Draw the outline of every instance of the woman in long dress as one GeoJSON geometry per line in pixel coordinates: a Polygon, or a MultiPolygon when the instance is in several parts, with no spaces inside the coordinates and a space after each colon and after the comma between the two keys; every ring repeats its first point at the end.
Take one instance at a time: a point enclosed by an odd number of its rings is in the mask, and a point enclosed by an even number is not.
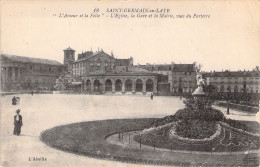
{"type": "Polygon", "coordinates": [[[14,129],[13,134],[19,136],[21,132],[21,128],[23,125],[22,120],[22,116],[18,113],[20,113],[20,109],[16,110],[16,112],[17,113],[14,117],[14,129]]]}
{"type": "Polygon", "coordinates": [[[12,99],[12,105],[16,105],[17,101],[16,97],[14,96],[12,99]]]}

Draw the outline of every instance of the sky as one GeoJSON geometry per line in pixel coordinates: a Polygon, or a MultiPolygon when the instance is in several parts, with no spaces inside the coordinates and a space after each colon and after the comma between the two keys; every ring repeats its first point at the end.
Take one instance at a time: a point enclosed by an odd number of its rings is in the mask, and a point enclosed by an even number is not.
{"type": "Polygon", "coordinates": [[[113,51],[115,58],[134,58],[134,64],[144,64],[149,63],[153,64],[188,63],[192,63],[195,61],[202,65],[202,71],[241,70],[252,70],[256,65],[260,65],[260,8],[259,1],[228,0],[224,1],[133,1],[84,1],[80,0],[76,1],[64,0],[45,1],[25,0],[18,1],[14,0],[9,1],[1,0],[1,53],[32,57],[51,59],[63,63],[63,50],[70,46],[72,48],[76,50],[76,55],[84,51],[91,50],[95,51],[102,48],[105,52],[109,54],[113,51]],[[185,18],[181,19],[151,18],[136,18],[120,19],[107,17],[97,18],[58,18],[59,13],[70,14],[92,14],[95,8],[99,8],[100,13],[111,14],[105,12],[107,8],[147,8],[151,9],[158,8],[165,8],[170,9],[170,13],[174,15],[188,15],[201,14],[210,15],[210,18],[185,18]]]}

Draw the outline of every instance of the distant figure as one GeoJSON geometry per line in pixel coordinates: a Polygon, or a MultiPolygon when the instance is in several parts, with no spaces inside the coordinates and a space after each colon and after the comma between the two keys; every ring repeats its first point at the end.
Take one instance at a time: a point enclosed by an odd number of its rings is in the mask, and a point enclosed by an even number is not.
{"type": "Polygon", "coordinates": [[[12,98],[12,105],[16,105],[17,104],[17,100],[15,96],[12,98]]]}
{"type": "Polygon", "coordinates": [[[34,92],[32,91],[31,93],[33,97],[34,92]]]}
{"type": "Polygon", "coordinates": [[[227,115],[229,115],[230,114],[229,109],[229,100],[227,103],[227,115]]]}
{"type": "Polygon", "coordinates": [[[151,97],[150,95],[151,100],[153,100],[153,93],[151,93],[151,97]]]}
{"type": "Polygon", "coordinates": [[[19,136],[21,132],[21,128],[23,125],[22,120],[22,116],[18,113],[20,113],[20,109],[19,109],[17,110],[16,111],[16,115],[14,117],[14,129],[13,134],[19,136]]]}
{"type": "Polygon", "coordinates": [[[20,101],[20,97],[16,97],[16,103],[17,105],[20,101]]]}

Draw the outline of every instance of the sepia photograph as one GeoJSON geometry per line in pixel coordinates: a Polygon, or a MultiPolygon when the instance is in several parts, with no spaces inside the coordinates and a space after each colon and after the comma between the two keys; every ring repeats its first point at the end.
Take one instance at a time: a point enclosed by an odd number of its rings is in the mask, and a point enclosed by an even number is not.
{"type": "Polygon", "coordinates": [[[260,0],[222,0],[218,1],[204,0],[187,0],[183,1],[171,0],[124,0],[89,0],[44,0],[0,0],[0,70],[0,167],[122,167],[177,166],[201,166],[205,167],[216,166],[259,166],[260,134],[260,116],[259,112],[260,90],[260,0]]]}

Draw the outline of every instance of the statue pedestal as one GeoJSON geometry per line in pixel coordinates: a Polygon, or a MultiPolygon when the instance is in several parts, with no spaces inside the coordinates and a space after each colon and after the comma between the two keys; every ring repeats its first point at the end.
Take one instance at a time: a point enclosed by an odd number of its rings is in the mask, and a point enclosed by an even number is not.
{"type": "Polygon", "coordinates": [[[203,90],[202,86],[200,85],[199,85],[192,94],[192,96],[197,97],[205,97],[206,95],[206,94],[203,90]]]}

